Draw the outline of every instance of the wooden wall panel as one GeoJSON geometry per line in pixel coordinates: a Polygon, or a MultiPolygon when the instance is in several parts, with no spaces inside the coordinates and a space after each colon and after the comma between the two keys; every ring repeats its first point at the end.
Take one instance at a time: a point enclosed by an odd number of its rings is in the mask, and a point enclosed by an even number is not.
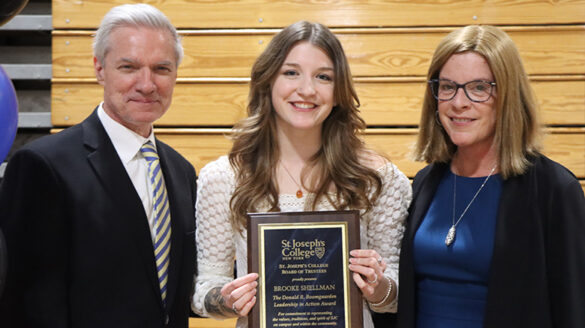
{"type": "MultiPolygon", "coordinates": [[[[217,1],[201,0],[167,0],[151,2],[165,13],[175,25],[181,28],[219,28],[228,27],[237,28],[254,27],[258,28],[281,27],[302,19],[321,22],[329,26],[371,27],[388,26],[414,26],[488,24],[504,25],[517,24],[566,24],[583,22],[585,13],[582,0],[551,1],[547,0],[519,1],[511,0],[494,1],[476,0],[444,0],[440,2],[421,0],[406,1],[400,0],[351,0],[341,1],[331,0],[309,1],[285,0],[221,0],[217,1]]],[[[53,27],[57,29],[90,28],[97,27],[103,15],[113,6],[129,2],[125,0],[52,0],[53,27]]]]}
{"type": "Polygon", "coordinates": [[[533,81],[531,84],[537,96],[542,116],[542,121],[547,124],[562,125],[585,125],[585,79],[571,80],[565,77],[557,80],[551,80],[533,81]]]}
{"type": "Polygon", "coordinates": [[[582,179],[585,178],[585,128],[564,129],[554,129],[550,130],[544,141],[544,153],[553,159],[561,163],[568,168],[578,177],[582,179]]]}
{"type": "MultiPolygon", "coordinates": [[[[156,126],[229,126],[246,115],[245,109],[248,93],[248,87],[246,83],[198,83],[192,84],[178,83],[175,87],[172,105],[166,114],[156,122],[156,126]]],[[[53,83],[52,88],[52,122],[54,126],[67,126],[79,123],[90,114],[103,98],[103,88],[97,83],[53,83]]]]}
{"type": "MultiPolygon", "coordinates": [[[[230,129],[158,129],[155,133],[162,140],[166,142],[186,157],[195,167],[198,172],[207,162],[228,153],[232,142],[226,137],[230,129]]],[[[423,167],[424,163],[415,162],[410,159],[410,154],[416,140],[417,129],[367,129],[364,138],[368,146],[385,155],[403,171],[407,176],[412,177],[423,167]]],[[[545,141],[544,153],[553,159],[561,163],[571,170],[578,178],[585,179],[585,128],[553,128],[548,130],[549,134],[545,141]]]]}
{"type": "MultiPolygon", "coordinates": [[[[364,139],[374,148],[387,154],[410,178],[424,164],[409,161],[409,153],[416,137],[426,73],[435,47],[445,35],[459,26],[474,24],[500,25],[517,44],[540,104],[543,122],[549,126],[544,152],[568,167],[580,178],[585,190],[585,0],[552,1],[548,0],[517,1],[513,0],[445,0],[440,2],[423,0],[329,0],[309,1],[287,0],[160,0],[151,2],[168,15],[183,37],[186,56],[182,63],[171,109],[157,124],[157,135],[174,146],[194,163],[197,168],[227,152],[231,144],[223,135],[233,123],[245,116],[248,90],[248,79],[252,63],[280,28],[300,19],[320,22],[332,28],[342,42],[349,60],[361,103],[362,116],[369,125],[364,139]]],[[[102,99],[102,89],[95,81],[92,61],[91,36],[105,12],[113,6],[129,2],[125,0],[52,0],[53,36],[52,122],[57,127],[66,127],[82,121],[102,99]]]]}
{"type": "Polygon", "coordinates": [[[220,156],[228,154],[232,144],[228,137],[229,133],[229,129],[184,129],[178,130],[158,129],[154,131],[158,138],[172,147],[185,157],[195,168],[198,173],[206,163],[216,159],[220,156]]]}
{"type": "MultiPolygon", "coordinates": [[[[407,176],[412,177],[424,164],[411,161],[411,153],[417,138],[417,129],[367,129],[364,138],[367,144],[372,148],[388,156],[407,176]]],[[[544,141],[544,153],[552,159],[561,163],[572,171],[578,178],[585,178],[585,128],[552,128],[547,130],[548,134],[544,141]]]]}
{"type": "MultiPolygon", "coordinates": [[[[399,29],[390,28],[373,30],[358,29],[346,30],[335,30],[346,51],[353,75],[357,77],[402,76],[425,76],[435,47],[439,42],[452,28],[423,29],[419,28],[399,29]]],[[[184,37],[185,58],[179,69],[179,77],[249,77],[252,65],[256,57],[261,53],[276,31],[251,30],[227,32],[183,31],[184,37]]],[[[532,75],[555,74],[585,74],[585,26],[564,26],[560,27],[511,27],[505,28],[517,45],[522,56],[528,73],[532,75]]],[[[55,31],[53,39],[53,78],[93,78],[94,74],[92,61],[91,32],[55,31]]]]}
{"type": "MultiPolygon", "coordinates": [[[[245,80],[233,82],[181,82],[176,85],[172,105],[168,112],[157,122],[157,126],[182,126],[186,127],[207,126],[230,126],[238,120],[245,117],[248,93],[248,85],[245,80]]],[[[418,125],[425,84],[424,79],[420,78],[388,79],[357,79],[356,89],[361,102],[362,116],[370,126],[399,126],[418,125]]],[[[545,123],[551,125],[585,125],[585,75],[574,80],[568,79],[537,80],[532,83],[540,103],[545,123]]],[[[67,126],[81,122],[102,99],[102,87],[96,83],[57,82],[52,85],[52,121],[54,126],[67,126]]]]}
{"type": "Polygon", "coordinates": [[[191,328],[232,328],[236,327],[237,318],[234,318],[222,320],[217,320],[209,318],[189,318],[189,322],[188,327],[191,328]]]}
{"type": "Polygon", "coordinates": [[[427,164],[420,162],[415,162],[411,160],[411,154],[416,141],[418,129],[368,129],[364,137],[367,146],[386,156],[405,174],[411,178],[421,169],[427,164]]]}

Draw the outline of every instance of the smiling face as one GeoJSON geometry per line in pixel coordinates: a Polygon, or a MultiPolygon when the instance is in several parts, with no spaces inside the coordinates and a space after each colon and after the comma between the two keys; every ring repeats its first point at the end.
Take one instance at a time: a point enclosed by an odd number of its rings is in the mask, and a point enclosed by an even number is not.
{"type": "Polygon", "coordinates": [[[142,27],[119,27],[112,31],[109,37],[109,50],[105,56],[103,65],[94,57],[94,64],[97,80],[104,88],[104,110],[110,117],[128,128],[145,137],[149,135],[152,127],[152,123],[162,116],[170,106],[174,87],[177,75],[177,59],[175,55],[172,38],[168,31],[142,27]]]}
{"type": "MultiPolygon", "coordinates": [[[[496,110],[495,106],[497,94],[495,89],[491,97],[485,102],[472,102],[465,94],[464,90],[460,88],[454,98],[448,101],[438,100],[438,110],[441,123],[453,143],[461,150],[467,147],[481,147],[486,150],[492,146],[495,133],[496,115],[496,110]]],[[[447,79],[461,84],[474,80],[495,81],[490,68],[485,58],[474,52],[465,52],[452,55],[447,61],[440,72],[439,79],[447,79]]]]}
{"type": "Polygon", "coordinates": [[[271,86],[272,105],[276,113],[276,119],[277,129],[291,130],[310,130],[314,132],[320,131],[324,121],[331,112],[334,105],[334,65],[330,58],[319,48],[304,40],[292,47],[271,86]]]}

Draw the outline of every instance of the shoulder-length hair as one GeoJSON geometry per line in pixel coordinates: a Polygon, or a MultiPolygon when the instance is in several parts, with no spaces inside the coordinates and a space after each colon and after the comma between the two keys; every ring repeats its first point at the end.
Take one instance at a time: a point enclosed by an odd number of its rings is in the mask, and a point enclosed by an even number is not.
{"type": "Polygon", "coordinates": [[[317,170],[318,179],[307,189],[316,194],[309,207],[314,210],[318,201],[324,196],[338,209],[348,208],[369,210],[380,191],[382,182],[377,172],[361,164],[359,159],[366,147],[358,135],[367,126],[359,114],[359,100],[353,86],[349,65],[340,42],[328,28],[318,23],[299,21],[285,28],[274,37],[253,65],[251,77],[247,118],[237,123],[232,131],[233,146],[229,154],[229,160],[236,174],[236,186],[230,202],[232,216],[231,221],[233,226],[238,229],[246,226],[246,214],[267,206],[270,211],[279,211],[278,198],[278,188],[274,179],[280,154],[277,139],[275,114],[271,99],[271,86],[291,49],[300,42],[308,42],[325,52],[334,65],[334,107],[323,123],[321,148],[311,159],[312,168],[317,170]],[[332,198],[328,191],[333,182],[336,196],[332,198]],[[367,194],[373,190],[373,196],[370,200],[367,194]]]}
{"type": "MultiPolygon", "coordinates": [[[[498,152],[500,173],[504,179],[524,173],[529,164],[528,157],[537,154],[541,147],[541,132],[538,116],[538,106],[517,48],[509,36],[499,28],[492,26],[470,25],[452,32],[441,41],[435,51],[427,75],[428,80],[438,78],[441,70],[448,59],[454,54],[472,51],[484,57],[488,63],[495,79],[497,91],[496,112],[496,121],[494,142],[498,152]]],[[[430,162],[449,162],[457,149],[445,131],[436,121],[435,113],[438,108],[438,101],[433,97],[430,85],[427,84],[424,98],[418,138],[414,154],[415,160],[430,162]]]]}

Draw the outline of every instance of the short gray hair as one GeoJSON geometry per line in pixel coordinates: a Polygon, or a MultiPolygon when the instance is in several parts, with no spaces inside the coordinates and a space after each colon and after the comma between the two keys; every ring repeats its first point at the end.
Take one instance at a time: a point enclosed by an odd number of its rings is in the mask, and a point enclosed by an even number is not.
{"type": "Polygon", "coordinates": [[[103,18],[101,23],[95,35],[93,46],[94,55],[103,66],[106,53],[110,50],[109,37],[116,28],[123,27],[145,27],[163,30],[167,30],[173,38],[177,67],[183,58],[183,48],[181,44],[181,40],[175,28],[161,11],[150,5],[146,4],[125,4],[111,8],[103,18]]]}

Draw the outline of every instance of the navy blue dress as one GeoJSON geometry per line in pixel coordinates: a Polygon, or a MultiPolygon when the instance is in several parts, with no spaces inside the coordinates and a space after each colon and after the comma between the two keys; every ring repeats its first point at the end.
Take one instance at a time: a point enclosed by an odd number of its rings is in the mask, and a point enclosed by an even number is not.
{"type": "MultiPolygon", "coordinates": [[[[502,180],[500,175],[492,175],[457,226],[455,241],[448,247],[445,243],[445,237],[452,224],[454,187],[454,174],[448,169],[439,186],[427,213],[415,235],[414,244],[414,259],[417,288],[417,327],[423,328],[436,327],[463,328],[482,327],[486,302],[487,284],[493,250],[496,220],[502,188],[502,180]]],[[[472,178],[457,176],[455,223],[484,181],[485,177],[472,178]]]]}

